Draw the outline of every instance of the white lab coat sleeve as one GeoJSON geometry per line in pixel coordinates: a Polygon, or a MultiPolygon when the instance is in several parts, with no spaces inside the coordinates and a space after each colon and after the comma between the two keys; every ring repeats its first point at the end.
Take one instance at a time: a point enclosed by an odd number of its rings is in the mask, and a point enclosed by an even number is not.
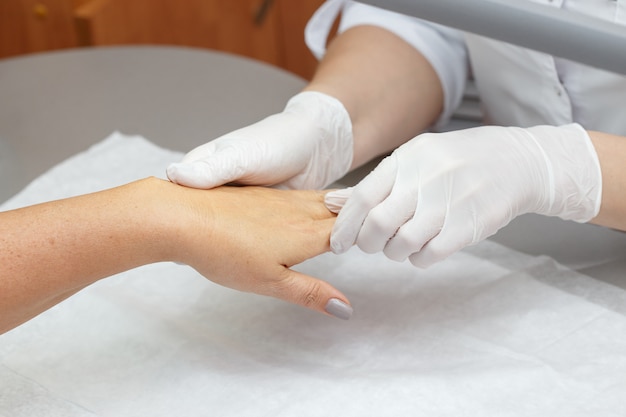
{"type": "Polygon", "coordinates": [[[338,30],[339,34],[350,28],[361,25],[374,25],[385,29],[400,37],[423,54],[433,67],[441,81],[444,93],[444,109],[436,125],[441,126],[446,124],[462,99],[468,74],[468,57],[463,34],[459,31],[426,21],[357,2],[341,0],[329,0],[320,7],[309,21],[305,31],[305,37],[307,45],[313,54],[320,60],[325,53],[327,38],[334,21],[341,11],[342,15],[338,30]]]}

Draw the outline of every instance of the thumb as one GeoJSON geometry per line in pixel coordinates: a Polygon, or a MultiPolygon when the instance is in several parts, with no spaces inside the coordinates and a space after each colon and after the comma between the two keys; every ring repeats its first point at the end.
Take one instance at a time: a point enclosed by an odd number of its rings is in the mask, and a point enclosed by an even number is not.
{"type": "Polygon", "coordinates": [[[346,198],[331,233],[330,244],[332,252],[338,254],[346,252],[357,240],[362,226],[370,211],[388,197],[394,185],[397,172],[397,150],[390,156],[384,158],[375,169],[371,172],[355,186],[351,188],[348,195],[343,194],[346,198]]]}
{"type": "Polygon", "coordinates": [[[338,213],[342,208],[352,193],[352,187],[349,188],[341,189],[328,192],[325,196],[324,202],[328,210],[334,213],[338,213]]]}
{"type": "Polygon", "coordinates": [[[241,176],[240,161],[237,155],[232,152],[222,151],[217,154],[197,160],[188,162],[182,162],[170,164],[166,169],[166,173],[169,180],[177,184],[200,189],[210,189],[236,180],[241,176]]]}
{"type": "Polygon", "coordinates": [[[346,297],[338,290],[328,283],[324,281],[290,269],[285,269],[285,277],[271,295],[288,302],[295,304],[329,315],[348,321],[354,311],[346,297]]]}

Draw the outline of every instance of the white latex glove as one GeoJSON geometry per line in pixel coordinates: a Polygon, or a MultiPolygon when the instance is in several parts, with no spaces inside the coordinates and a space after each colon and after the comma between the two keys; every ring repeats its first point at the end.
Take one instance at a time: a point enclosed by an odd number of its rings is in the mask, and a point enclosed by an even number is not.
{"type": "Polygon", "coordinates": [[[326,206],[339,214],[331,236],[331,249],[336,253],[342,253],[355,243],[367,253],[382,251],[391,259],[400,261],[408,258],[415,266],[426,267],[469,245],[474,244],[492,235],[518,215],[531,212],[585,223],[597,215],[601,200],[601,174],[598,158],[587,132],[576,123],[562,127],[540,126],[526,129],[489,126],[439,134],[423,134],[399,147],[355,187],[326,194],[326,206]]]}
{"type": "Polygon", "coordinates": [[[196,148],[188,153],[181,162],[170,165],[167,169],[167,176],[173,182],[191,187],[208,189],[230,182],[249,185],[277,185],[281,188],[298,189],[322,189],[349,171],[353,155],[352,127],[349,115],[340,101],[320,92],[302,92],[291,98],[282,113],[272,115],[256,123],[229,133],[196,148]]]}

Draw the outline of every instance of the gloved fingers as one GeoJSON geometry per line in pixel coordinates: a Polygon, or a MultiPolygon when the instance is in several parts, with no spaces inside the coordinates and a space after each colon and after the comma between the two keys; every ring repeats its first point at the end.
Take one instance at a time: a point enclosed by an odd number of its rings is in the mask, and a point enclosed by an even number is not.
{"type": "Polygon", "coordinates": [[[195,150],[189,153],[189,158],[185,158],[183,162],[172,164],[167,168],[167,176],[173,182],[190,187],[196,188],[207,189],[234,182],[246,185],[250,184],[267,186],[276,184],[289,175],[289,167],[286,162],[276,167],[271,157],[265,157],[265,148],[258,143],[252,144],[241,143],[209,147],[209,142],[204,149],[205,155],[197,159],[195,150]]]}
{"type": "Polygon", "coordinates": [[[388,197],[370,211],[364,221],[356,241],[357,246],[366,253],[374,253],[382,251],[388,243],[404,225],[414,215],[417,203],[417,193],[410,190],[405,190],[400,187],[400,189],[394,189],[388,197]]]}
{"type": "Polygon", "coordinates": [[[445,259],[454,253],[475,242],[475,226],[473,217],[469,216],[461,215],[447,219],[444,225],[439,232],[430,239],[424,243],[423,247],[417,252],[409,256],[410,262],[414,265],[421,268],[426,268],[445,259]]]}
{"type": "Polygon", "coordinates": [[[190,163],[202,160],[208,156],[218,152],[220,142],[224,139],[221,137],[210,141],[204,144],[200,145],[186,153],[181,160],[180,163],[190,163]]]}
{"type": "Polygon", "coordinates": [[[411,261],[414,265],[424,268],[444,259],[468,246],[478,243],[494,234],[501,228],[510,222],[512,209],[507,205],[501,206],[497,200],[493,203],[480,209],[472,208],[468,205],[458,207],[450,212],[440,233],[425,244],[421,251],[412,257],[411,261]]]}
{"type": "Polygon", "coordinates": [[[166,169],[166,175],[170,181],[176,184],[188,186],[188,187],[205,189],[212,188],[215,186],[211,181],[207,181],[205,175],[200,172],[202,170],[201,163],[171,163],[166,169]]]}
{"type": "Polygon", "coordinates": [[[348,112],[339,101],[322,93],[309,91],[299,93],[290,100],[283,112],[271,115],[257,122],[226,134],[190,151],[179,164],[174,164],[167,169],[167,175],[174,182],[196,188],[210,188],[229,183],[270,186],[275,186],[287,189],[322,189],[345,174],[351,165],[353,154],[353,142],[351,122],[348,112]]]}
{"type": "Polygon", "coordinates": [[[187,153],[180,162],[170,164],[166,169],[166,174],[169,180],[174,183],[194,188],[209,189],[226,183],[218,180],[214,175],[215,169],[206,163],[207,156],[215,155],[218,151],[218,146],[215,141],[211,141],[195,148],[187,153]]]}
{"type": "Polygon", "coordinates": [[[243,170],[236,152],[222,151],[209,157],[195,161],[175,163],[169,165],[166,170],[167,177],[171,181],[178,184],[194,188],[207,189],[213,188],[233,181],[237,179],[241,176],[243,170]]]}
{"type": "Polygon", "coordinates": [[[430,241],[440,233],[446,214],[435,211],[427,213],[421,213],[415,216],[400,227],[396,233],[387,243],[383,251],[388,258],[398,261],[402,261],[419,252],[430,241]]]}
{"type": "Polygon", "coordinates": [[[356,241],[362,225],[370,210],[376,206],[388,196],[393,186],[396,175],[396,160],[392,155],[384,160],[368,175],[358,184],[352,189],[352,193],[339,213],[335,224],[331,233],[330,244],[332,252],[336,254],[341,254],[348,250],[356,241]]]}
{"type": "Polygon", "coordinates": [[[343,207],[352,194],[353,187],[347,187],[349,188],[335,190],[328,192],[325,196],[324,201],[325,205],[329,211],[336,214],[340,212],[343,207]]]}
{"type": "Polygon", "coordinates": [[[197,147],[188,152],[179,163],[171,164],[166,171],[168,178],[173,182],[190,187],[206,189],[233,182],[241,184],[272,185],[281,182],[298,171],[292,166],[295,157],[281,145],[280,138],[284,137],[284,131],[288,128],[281,124],[278,115],[273,115],[256,123],[226,134],[197,147]]]}
{"type": "Polygon", "coordinates": [[[295,304],[329,315],[346,320],[351,317],[353,310],[346,296],[327,282],[293,270],[285,268],[283,278],[273,287],[272,292],[267,294],[291,303],[295,304]]]}

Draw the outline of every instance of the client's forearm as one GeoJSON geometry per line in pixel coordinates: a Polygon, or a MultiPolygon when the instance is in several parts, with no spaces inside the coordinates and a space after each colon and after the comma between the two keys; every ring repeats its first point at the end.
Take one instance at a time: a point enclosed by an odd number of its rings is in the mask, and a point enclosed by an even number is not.
{"type": "Polygon", "coordinates": [[[97,280],[138,266],[167,258],[167,246],[163,244],[166,225],[158,221],[162,216],[152,189],[154,180],[145,180],[101,192],[0,213],[0,332],[4,332],[36,315],[97,280]]]}

